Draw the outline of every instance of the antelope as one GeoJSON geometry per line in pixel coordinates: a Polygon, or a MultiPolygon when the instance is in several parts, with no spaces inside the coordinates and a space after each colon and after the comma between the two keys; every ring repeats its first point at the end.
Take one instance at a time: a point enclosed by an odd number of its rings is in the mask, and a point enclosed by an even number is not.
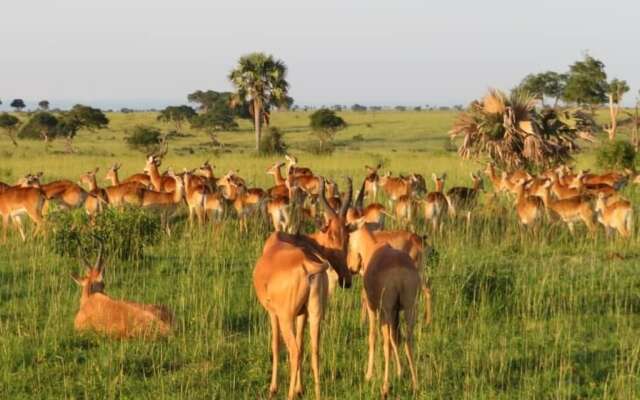
{"type": "Polygon", "coordinates": [[[207,159],[200,167],[196,169],[194,177],[198,177],[204,179],[200,183],[205,183],[211,193],[216,192],[216,180],[213,171],[214,166],[211,165],[207,159]]]}
{"type": "Polygon", "coordinates": [[[253,283],[257,298],[269,315],[271,327],[272,371],[269,398],[277,392],[279,338],[281,334],[289,354],[290,365],[288,399],[293,399],[295,395],[302,393],[301,367],[304,331],[307,319],[310,325],[311,363],[314,378],[316,399],[320,398],[320,379],[319,362],[320,330],[325,310],[328,293],[328,282],[327,271],[330,267],[339,275],[340,285],[346,288],[351,287],[351,275],[346,265],[346,252],[348,237],[345,221],[346,211],[351,201],[351,184],[346,199],[338,213],[330,207],[325,198],[324,182],[321,178],[320,200],[327,215],[328,223],[324,229],[309,235],[293,235],[280,232],[273,233],[267,240],[253,272],[253,283]]]}
{"type": "Polygon", "coordinates": [[[405,351],[411,375],[413,389],[417,391],[417,376],[413,358],[413,334],[416,316],[415,315],[416,300],[420,286],[421,279],[416,265],[406,252],[394,249],[389,244],[377,241],[362,220],[358,225],[358,229],[350,234],[347,262],[352,273],[362,273],[366,296],[369,325],[369,352],[365,380],[369,381],[373,375],[377,322],[380,321],[383,338],[384,372],[382,391],[384,398],[389,394],[389,360],[392,349],[394,354],[397,374],[401,376],[401,365],[397,347],[400,336],[400,311],[405,311],[406,331],[405,351]]]}
{"type": "Polygon", "coordinates": [[[267,174],[272,175],[275,181],[275,186],[271,187],[267,191],[270,197],[274,198],[281,197],[287,197],[289,194],[289,189],[286,184],[286,179],[282,176],[281,171],[281,167],[284,166],[284,163],[276,163],[267,170],[267,174]]]}
{"type": "Polygon", "coordinates": [[[185,198],[189,211],[189,223],[192,228],[193,224],[194,214],[197,218],[199,225],[203,225],[205,217],[205,200],[207,196],[208,188],[198,182],[194,182],[192,172],[188,171],[185,168],[183,176],[185,191],[185,198]]]}
{"type": "Polygon", "coordinates": [[[375,168],[370,167],[365,165],[365,170],[366,168],[367,174],[365,180],[365,196],[370,196],[374,202],[377,198],[377,194],[379,179],[378,170],[381,168],[382,164],[378,164],[375,168]]]}
{"type": "Polygon", "coordinates": [[[373,203],[365,207],[363,206],[364,202],[365,190],[367,184],[366,177],[361,189],[358,194],[354,207],[348,209],[346,217],[347,224],[350,226],[355,226],[357,220],[362,218],[369,227],[373,230],[384,228],[385,216],[388,215],[384,206],[378,203],[373,203]]]}
{"type": "Polygon", "coordinates": [[[471,212],[476,207],[478,200],[480,191],[484,189],[483,181],[480,175],[472,173],[470,174],[473,184],[472,188],[466,187],[452,187],[447,193],[447,197],[450,201],[452,206],[452,213],[455,215],[462,211],[466,211],[467,228],[469,227],[471,220],[471,212]]]}
{"type": "Polygon", "coordinates": [[[529,182],[523,178],[520,178],[516,185],[516,209],[520,223],[525,227],[534,226],[535,223],[543,217],[545,210],[545,205],[541,197],[526,194],[525,189],[525,185],[529,182]]]}
{"type": "Polygon", "coordinates": [[[85,202],[85,210],[89,216],[93,216],[102,211],[103,205],[108,204],[108,196],[106,191],[98,187],[96,177],[96,173],[100,170],[97,166],[94,170],[88,172],[80,177],[80,182],[83,184],[88,186],[89,190],[89,195],[85,202]]]}
{"type": "Polygon", "coordinates": [[[19,232],[23,241],[26,241],[26,236],[22,227],[21,215],[27,214],[36,226],[34,233],[34,237],[41,231],[43,222],[43,210],[46,200],[46,196],[39,186],[37,180],[33,186],[23,187],[10,187],[0,193],[0,213],[3,223],[3,237],[2,241],[6,243],[9,221],[11,220],[14,226],[19,232]]]}
{"type": "Polygon", "coordinates": [[[593,184],[595,183],[586,183],[586,175],[584,171],[580,171],[575,180],[573,181],[572,186],[573,187],[580,192],[583,192],[589,195],[596,197],[601,193],[605,195],[609,199],[615,198],[617,201],[619,197],[617,190],[613,187],[607,184],[603,183],[593,184]]]}
{"type": "Polygon", "coordinates": [[[309,168],[303,167],[297,167],[298,160],[295,156],[289,155],[284,155],[287,162],[287,171],[290,171],[295,177],[304,176],[314,176],[313,172],[309,168]]]}
{"type": "Polygon", "coordinates": [[[390,172],[387,172],[386,174],[379,178],[379,184],[391,202],[395,202],[402,196],[407,195],[411,195],[413,190],[413,184],[418,180],[412,173],[408,178],[398,177],[392,177],[390,172]]]}
{"type": "Polygon", "coordinates": [[[601,175],[592,174],[587,171],[582,171],[572,182],[572,186],[578,186],[580,181],[587,186],[596,185],[605,185],[610,187],[617,191],[624,187],[629,179],[629,176],[633,173],[629,170],[625,170],[625,173],[611,172],[605,173],[601,175]]]}
{"type": "Polygon", "coordinates": [[[8,189],[12,187],[12,186],[3,182],[0,182],[0,193],[2,193],[8,189]]]}
{"type": "Polygon", "coordinates": [[[580,196],[573,197],[568,199],[554,200],[550,199],[550,193],[552,182],[548,181],[544,184],[543,201],[546,209],[566,223],[571,234],[574,234],[574,223],[581,220],[591,232],[595,232],[594,217],[594,212],[590,203],[588,200],[580,196]]]}
{"type": "Polygon", "coordinates": [[[266,193],[262,189],[256,188],[248,189],[243,185],[239,185],[232,180],[233,174],[231,170],[226,176],[219,181],[220,185],[224,186],[225,190],[224,197],[230,201],[235,209],[240,221],[240,231],[247,231],[247,217],[267,199],[266,193]]]}
{"type": "Polygon", "coordinates": [[[167,336],[171,333],[173,317],[170,311],[165,306],[143,304],[120,300],[115,300],[104,293],[104,264],[102,260],[102,249],[100,249],[94,266],[85,260],[85,275],[81,277],[71,277],[81,288],[80,307],[74,319],[74,327],[77,332],[93,331],[114,338],[134,338],[139,337],[151,339],[167,336]]]}
{"type": "Polygon", "coordinates": [[[450,203],[449,199],[442,193],[446,177],[446,173],[439,177],[434,173],[432,175],[435,185],[434,191],[427,194],[426,198],[422,200],[424,209],[425,219],[431,221],[432,225],[432,229],[434,233],[442,229],[441,221],[445,214],[448,212],[455,216],[455,211],[450,203]]]}
{"type": "Polygon", "coordinates": [[[145,169],[149,174],[150,179],[154,190],[158,192],[173,192],[176,188],[176,181],[174,177],[170,175],[162,176],[159,172],[158,167],[160,163],[160,157],[152,155],[148,157],[145,169]]]}
{"type": "Polygon", "coordinates": [[[168,234],[171,234],[169,223],[170,217],[179,205],[184,196],[184,185],[182,179],[174,174],[174,172],[170,169],[167,174],[176,182],[175,191],[169,193],[149,190],[143,191],[142,207],[145,208],[160,211],[161,220],[161,224],[168,234]]]}
{"type": "Polygon", "coordinates": [[[489,179],[492,183],[494,189],[494,193],[499,193],[505,191],[502,178],[496,174],[495,167],[493,163],[487,163],[484,172],[489,179]]]}
{"type": "Polygon", "coordinates": [[[618,200],[607,205],[606,198],[607,196],[603,193],[599,193],[596,201],[595,208],[597,219],[605,228],[606,233],[608,237],[611,229],[615,229],[623,237],[629,237],[633,230],[633,208],[630,202],[626,200],[618,200]]]}
{"type": "MultiPolygon", "coordinates": [[[[52,182],[45,184],[41,184],[40,180],[44,173],[40,172],[32,176],[33,178],[32,182],[37,182],[40,189],[44,192],[45,196],[48,201],[54,201],[64,209],[80,208],[85,202],[88,196],[88,193],[78,185],[68,180],[61,180],[52,182]]],[[[44,213],[48,208],[47,204],[45,204],[44,213]]]]}
{"type": "Polygon", "coordinates": [[[417,201],[409,195],[403,195],[398,198],[394,206],[395,215],[398,220],[410,225],[411,224],[416,213],[417,201]]]}
{"type": "Polygon", "coordinates": [[[581,195],[581,190],[575,188],[571,188],[562,184],[558,173],[554,171],[551,175],[551,190],[555,197],[555,198],[559,200],[568,199],[581,195]]]}
{"type": "Polygon", "coordinates": [[[118,171],[122,166],[119,164],[113,164],[107,173],[104,179],[111,182],[112,186],[104,188],[105,189],[109,205],[116,207],[120,207],[126,205],[141,206],[143,201],[144,193],[148,187],[136,181],[125,182],[121,183],[118,177],[118,171]]]}

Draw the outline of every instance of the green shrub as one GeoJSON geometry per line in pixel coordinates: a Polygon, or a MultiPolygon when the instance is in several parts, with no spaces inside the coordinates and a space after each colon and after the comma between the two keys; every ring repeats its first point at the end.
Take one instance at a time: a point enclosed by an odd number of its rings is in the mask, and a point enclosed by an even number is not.
{"type": "Polygon", "coordinates": [[[284,142],[283,135],[282,131],[276,127],[270,127],[266,133],[262,137],[260,143],[260,154],[265,155],[281,155],[286,153],[287,147],[286,143],[284,142]]]}
{"type": "Polygon", "coordinates": [[[621,141],[610,142],[600,147],[597,154],[597,162],[600,167],[607,169],[621,169],[628,168],[632,169],[634,167],[636,154],[634,147],[630,143],[621,141]]]}
{"type": "Polygon", "coordinates": [[[102,243],[106,254],[121,260],[134,260],[141,259],[144,255],[144,248],[157,242],[160,237],[161,229],[159,217],[140,209],[134,208],[129,208],[121,210],[108,209],[96,216],[95,221],[90,221],[84,210],[68,211],[55,211],[48,215],[48,244],[53,252],[60,255],[73,257],[84,254],[89,254],[102,243]]]}
{"type": "Polygon", "coordinates": [[[132,148],[148,154],[157,151],[161,145],[163,137],[163,135],[161,131],[155,128],[147,126],[137,125],[133,129],[125,139],[128,145],[132,148]]]}

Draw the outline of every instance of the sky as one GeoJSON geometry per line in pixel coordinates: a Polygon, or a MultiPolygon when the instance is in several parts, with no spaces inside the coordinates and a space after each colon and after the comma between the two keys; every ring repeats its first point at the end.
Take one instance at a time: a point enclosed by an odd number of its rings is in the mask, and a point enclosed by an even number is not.
{"type": "Polygon", "coordinates": [[[39,99],[48,99],[54,108],[79,103],[108,108],[127,107],[144,108],[186,103],[186,95],[198,89],[231,90],[227,75],[241,55],[256,51],[268,52],[287,63],[291,95],[299,105],[363,104],[370,105],[461,105],[482,96],[488,87],[511,89],[528,73],[555,70],[561,72],[587,52],[605,63],[608,76],[627,80],[632,89],[625,102],[633,102],[640,86],[640,51],[636,48],[640,35],[640,2],[636,0],[483,0],[414,1],[410,0],[324,0],[315,2],[295,0],[171,0],[4,0],[0,12],[0,99],[5,109],[12,98],[23,98],[32,108],[39,99]]]}

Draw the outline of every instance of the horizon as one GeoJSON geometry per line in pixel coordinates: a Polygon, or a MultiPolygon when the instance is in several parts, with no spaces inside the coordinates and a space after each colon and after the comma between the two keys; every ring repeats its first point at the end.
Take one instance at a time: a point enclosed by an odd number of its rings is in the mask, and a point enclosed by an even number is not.
{"type": "Polygon", "coordinates": [[[188,104],[187,94],[197,90],[231,91],[227,75],[241,55],[260,50],[286,62],[291,95],[297,105],[321,106],[339,104],[464,106],[483,95],[490,86],[508,91],[528,74],[551,70],[563,72],[586,52],[605,62],[608,79],[625,79],[632,88],[622,101],[625,106],[635,103],[640,55],[630,51],[640,30],[635,23],[640,14],[640,4],[626,0],[627,7],[609,7],[600,1],[565,0],[560,4],[547,0],[525,9],[505,0],[484,4],[471,2],[439,4],[431,7],[414,0],[388,6],[386,2],[358,0],[345,5],[335,0],[307,6],[288,0],[267,6],[256,1],[213,5],[201,0],[187,0],[176,6],[169,0],[140,0],[133,6],[125,0],[115,0],[106,4],[87,4],[83,0],[29,1],[6,4],[4,10],[13,17],[0,26],[0,35],[10,38],[4,51],[12,56],[3,61],[3,77],[0,81],[0,109],[7,110],[12,99],[21,97],[32,110],[39,100],[49,100],[53,109],[80,103],[105,108],[161,108],[167,105],[188,104]]]}

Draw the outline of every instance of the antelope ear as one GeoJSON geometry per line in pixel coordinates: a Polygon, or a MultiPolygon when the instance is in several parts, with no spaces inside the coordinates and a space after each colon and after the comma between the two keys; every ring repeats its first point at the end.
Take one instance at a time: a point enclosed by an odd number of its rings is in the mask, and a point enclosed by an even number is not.
{"type": "Polygon", "coordinates": [[[432,173],[432,178],[433,180],[437,180],[437,175],[434,173],[432,173]]]}

